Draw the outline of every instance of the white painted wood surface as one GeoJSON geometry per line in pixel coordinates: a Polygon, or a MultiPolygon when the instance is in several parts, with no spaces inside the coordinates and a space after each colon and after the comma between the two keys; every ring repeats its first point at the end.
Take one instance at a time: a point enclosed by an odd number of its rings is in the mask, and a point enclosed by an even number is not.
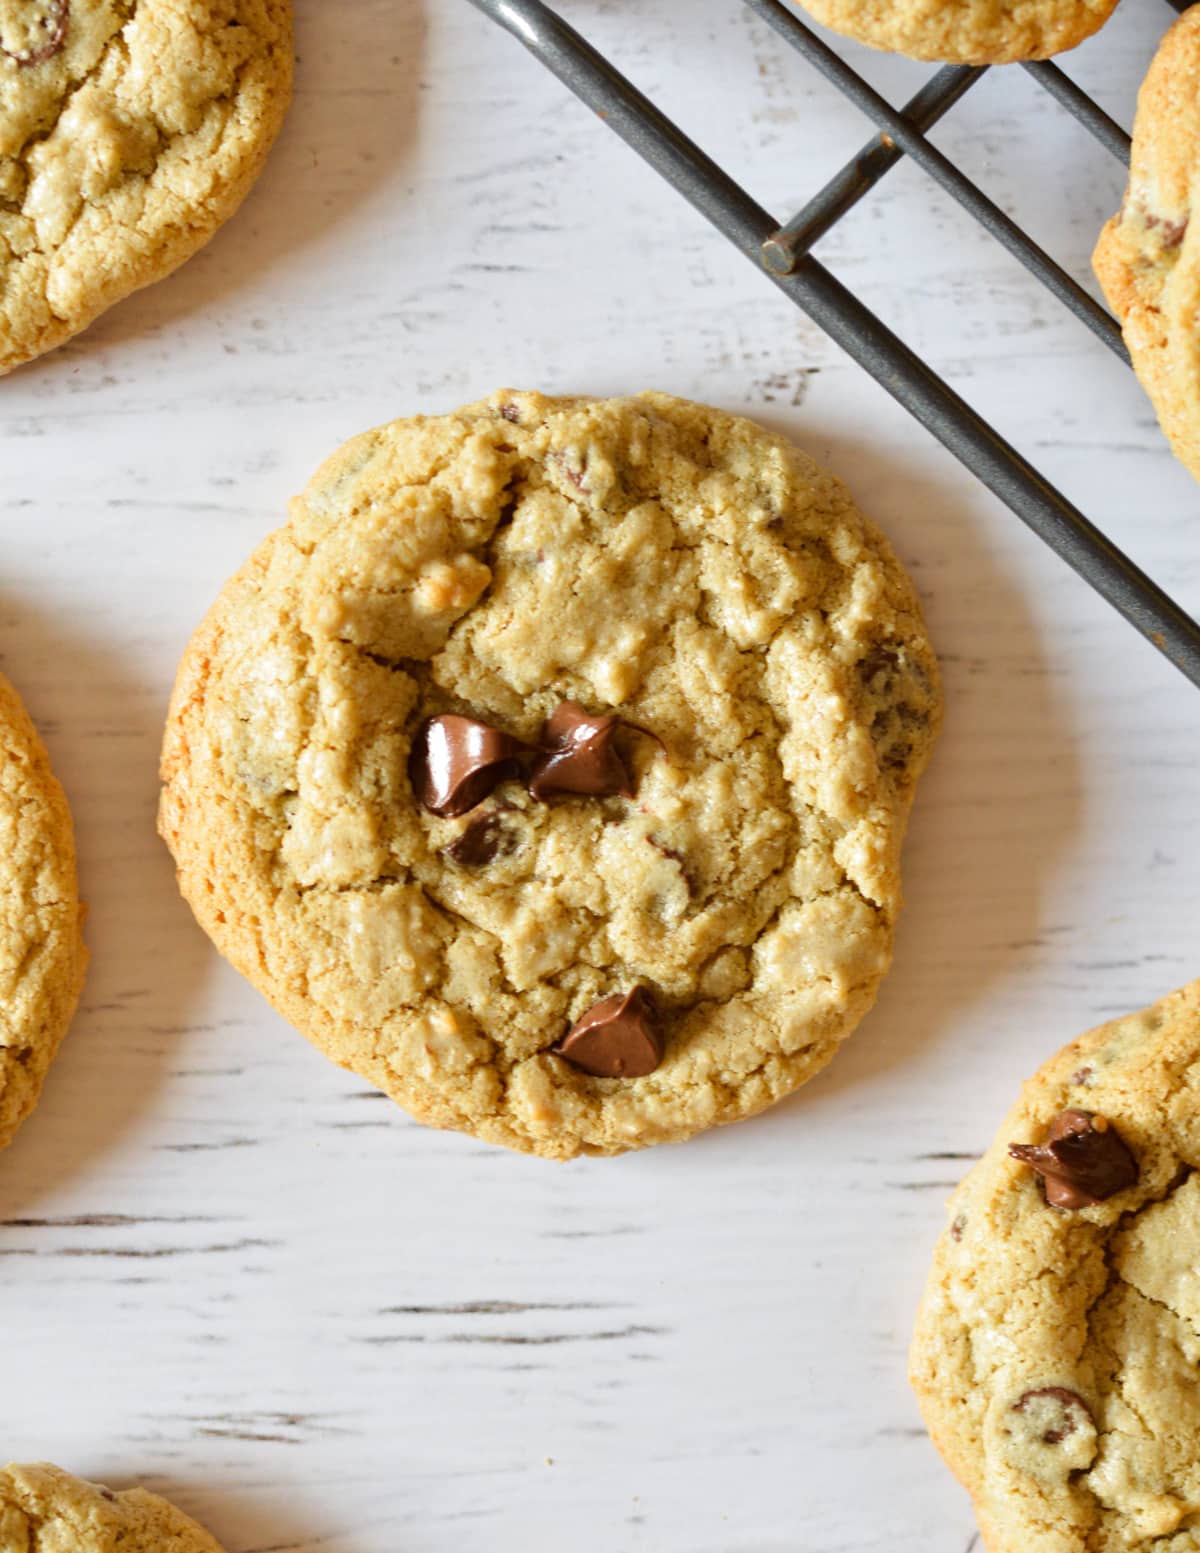
{"type": "MultiPolygon", "coordinates": [[[[947,1190],[997,1126],[1021,1079],[1066,1038],[1195,975],[1200,698],[586,112],[463,0],[299,0],[297,103],[269,170],[241,216],[176,278],[126,303],[77,343],[0,384],[0,657],[41,723],[77,813],[94,962],[81,1013],[36,1116],[0,1164],[0,1452],[167,1491],[236,1553],[518,1553],[569,1546],[576,1553],[966,1553],[975,1534],[969,1507],[924,1437],[903,1374],[908,1330],[947,1190]],[[153,826],[159,729],[176,658],[202,610],[319,460],[349,434],[392,416],[451,407],[503,383],[606,393],[652,385],[749,413],[793,435],[848,479],[916,573],[946,670],[948,725],[911,829],[899,960],[878,1007],[832,1068],[789,1104],[746,1126],[624,1160],[555,1167],[421,1129],[307,1048],[212,952],[180,901],[153,826]]],[[[903,166],[820,250],[829,263],[1187,605],[1200,608],[1200,492],[1169,456],[1136,381],[916,171],[903,166]]],[[[779,213],[795,208],[865,137],[865,124],[733,0],[571,0],[565,11],[779,213]]],[[[1124,185],[1118,166],[1015,68],[984,79],[935,139],[1078,275],[1124,185]]],[[[1065,64],[1122,122],[1170,10],[1158,0],[1126,0],[1108,30],[1065,64]]],[[[925,76],[923,68],[848,50],[899,101],[925,76]]]]}

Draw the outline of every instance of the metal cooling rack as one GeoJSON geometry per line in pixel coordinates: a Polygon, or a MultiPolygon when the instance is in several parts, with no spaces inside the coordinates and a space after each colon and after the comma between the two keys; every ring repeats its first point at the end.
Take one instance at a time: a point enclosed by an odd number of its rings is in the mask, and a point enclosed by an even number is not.
{"type": "MultiPolygon", "coordinates": [[[[865,113],[879,131],[799,213],[781,224],[542,0],[471,0],[472,4],[511,33],[840,345],[1066,562],[1196,684],[1200,687],[1200,626],[810,253],[812,248],[905,154],[913,160],[970,213],[1117,356],[1129,363],[1118,326],[1113,317],[925,137],[928,132],[984,74],[987,67],[948,66],[938,69],[906,105],[896,109],[836,54],[783,0],[742,1],[865,113]]],[[[1054,63],[1038,62],[1021,66],[1111,154],[1129,163],[1130,137],[1054,63]]],[[[1180,13],[1190,0],[1167,0],[1180,13]]]]}

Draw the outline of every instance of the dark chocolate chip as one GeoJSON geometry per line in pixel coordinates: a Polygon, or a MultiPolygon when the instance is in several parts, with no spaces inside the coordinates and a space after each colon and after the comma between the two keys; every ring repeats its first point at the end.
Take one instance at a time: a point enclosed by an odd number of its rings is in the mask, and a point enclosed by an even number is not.
{"type": "Polygon", "coordinates": [[[653,1072],[663,1058],[664,1042],[658,1011],[651,994],[639,984],[626,994],[617,994],[601,1000],[588,1009],[552,1050],[587,1073],[602,1077],[641,1077],[653,1072]]]}
{"type": "Polygon", "coordinates": [[[1085,1402],[1075,1393],[1066,1388],[1051,1386],[1025,1392],[1014,1405],[1012,1411],[1024,1414],[1031,1403],[1039,1399],[1049,1399],[1061,1405],[1061,1415],[1057,1416],[1054,1423],[1041,1436],[1043,1443],[1055,1445],[1077,1432],[1084,1421],[1093,1422],[1091,1413],[1085,1402]]]}
{"type": "Polygon", "coordinates": [[[98,1486],[98,1493],[106,1500],[113,1503],[116,1503],[116,1495],[106,1487],[102,1486],[98,1486]]]}
{"type": "Polygon", "coordinates": [[[427,720],[417,732],[410,758],[410,779],[421,803],[437,816],[454,818],[471,810],[487,798],[499,783],[518,775],[517,757],[529,750],[523,743],[481,721],[450,713],[427,720]]]}
{"type": "Polygon", "coordinates": [[[1094,1205],[1132,1185],[1139,1179],[1138,1163],[1114,1125],[1088,1111],[1066,1109],[1053,1120],[1043,1144],[1009,1144],[1009,1155],[1030,1165],[1042,1178],[1046,1202],[1057,1207],[1073,1210],[1094,1205]]]}
{"type": "Polygon", "coordinates": [[[38,26],[44,36],[43,41],[35,48],[24,50],[9,50],[0,43],[0,52],[15,61],[19,67],[26,68],[45,62],[59,53],[64,47],[68,31],[70,12],[70,0],[52,0],[47,13],[38,26]]]}
{"type": "Polygon", "coordinates": [[[443,849],[444,854],[456,863],[466,866],[481,866],[491,862],[498,856],[512,850],[498,814],[492,813],[472,819],[457,838],[443,849]]]}
{"type": "Polygon", "coordinates": [[[632,798],[634,790],[629,770],[611,743],[623,721],[618,715],[592,716],[577,701],[562,702],[545,723],[542,732],[543,753],[534,762],[530,772],[529,791],[538,800],[550,793],[560,792],[602,796],[618,794],[632,798]]]}

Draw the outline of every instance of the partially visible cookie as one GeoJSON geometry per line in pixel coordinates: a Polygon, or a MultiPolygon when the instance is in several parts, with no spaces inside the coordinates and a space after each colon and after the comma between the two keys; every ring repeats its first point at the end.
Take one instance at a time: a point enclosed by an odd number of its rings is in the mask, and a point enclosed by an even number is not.
{"type": "Polygon", "coordinates": [[[200,248],[236,210],[260,171],[285,114],[292,84],[291,0],[17,0],[0,0],[0,373],[63,343],[127,294],[167,274],[200,248]]]}
{"type": "Polygon", "coordinates": [[[1144,1011],[1101,1026],[1065,1048],[1027,1083],[991,1147],[954,1194],[919,1316],[911,1354],[911,1377],[933,1439],[970,1494],[990,1553],[1186,1553],[1200,1545],[1200,1067],[1200,982],[1193,983],[1144,1011]]]}
{"type": "Polygon", "coordinates": [[[800,0],[818,21],[864,44],[922,60],[982,64],[1041,59],[1072,48],[1099,29],[1115,8],[1118,0],[800,0]]]}
{"type": "Polygon", "coordinates": [[[1200,6],[1193,6],[1168,30],[1140,90],[1135,121],[1129,185],[1121,210],[1103,229],[1092,259],[1096,274],[1119,321],[1135,367],[1177,457],[1200,479],[1200,225],[1190,221],[1200,184],[1200,6]]]}
{"type": "Polygon", "coordinates": [[[81,932],[83,913],[78,900],[73,829],[65,794],[52,773],[46,752],[12,685],[0,675],[0,1149],[7,1145],[37,1102],[46,1074],[76,1008],[87,960],[81,932]]]}
{"type": "Polygon", "coordinates": [[[314,1043],[430,1123],[551,1157],[619,1153],[753,1115],[817,1073],[869,1007],[891,958],[905,820],[941,718],[938,673],[914,589],[884,538],[838,483],[802,453],[748,421],[660,394],[594,401],[505,392],[451,415],[395,422],[352,440],[319,470],[285,527],[270,536],[226,587],[190,644],[179,672],[164,745],[160,829],[175,855],[182,891],[219,949],[314,1043]]]}
{"type": "Polygon", "coordinates": [[[10,1464],[0,1470],[0,1553],[223,1553],[217,1543],[202,1527],[161,1497],[139,1488],[118,1492],[75,1477],[52,1464],[41,1463],[28,1465],[10,1464]]]}

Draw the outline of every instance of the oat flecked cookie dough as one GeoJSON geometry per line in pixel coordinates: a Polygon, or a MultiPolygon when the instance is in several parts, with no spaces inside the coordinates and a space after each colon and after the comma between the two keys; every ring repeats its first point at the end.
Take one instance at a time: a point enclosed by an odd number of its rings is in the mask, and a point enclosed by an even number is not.
{"type": "Polygon", "coordinates": [[[1099,29],[1114,10],[1118,0],[800,0],[803,5],[818,21],[860,42],[922,60],[982,64],[1046,58],[1075,46],[1099,29]]]}
{"type": "Polygon", "coordinates": [[[203,1528],[163,1499],[141,1488],[118,1492],[81,1480],[48,1463],[0,1467],[0,1553],[223,1553],[219,1546],[203,1528]]]}
{"type": "Polygon", "coordinates": [[[0,373],[60,345],[129,293],[168,274],[201,247],[236,210],[260,171],[286,111],[291,87],[291,0],[0,0],[0,373]]]}
{"type": "Polygon", "coordinates": [[[911,1372],[931,1436],[973,1499],[989,1553],[1186,1553],[1200,1545],[1200,1397],[1196,1383],[1200,1341],[1200,981],[1141,1012],[1103,1025],[1066,1047],[1027,1083],[989,1151],[956,1190],[920,1314],[912,1349],[911,1372]]]}
{"type": "Polygon", "coordinates": [[[1094,268],[1112,308],[1120,320],[1133,363],[1177,457],[1200,479],[1200,226],[1189,222],[1200,185],[1200,7],[1193,6],[1168,30],[1142,86],[1135,121],[1129,186],[1121,209],[1104,227],[1093,257],[1094,268]]]}
{"type": "Polygon", "coordinates": [[[36,1105],[45,1077],[76,1007],[87,961],[81,933],[83,912],[78,901],[73,827],[65,795],[52,773],[46,752],[12,685],[0,675],[0,1148],[4,1148],[36,1105]]]}
{"type": "Polygon", "coordinates": [[[185,653],[165,739],[160,827],[177,860],[181,889],[218,948],[314,1043],[428,1122],[550,1157],[618,1153],[754,1114],[813,1076],[868,1008],[890,960],[905,819],[940,718],[937,670],[912,586],[879,532],[855,510],[846,491],[802,454],[747,421],[655,393],[604,402],[504,392],[452,415],[396,422],[352,440],[319,470],[290,517],[226,587],[185,653]]]}

